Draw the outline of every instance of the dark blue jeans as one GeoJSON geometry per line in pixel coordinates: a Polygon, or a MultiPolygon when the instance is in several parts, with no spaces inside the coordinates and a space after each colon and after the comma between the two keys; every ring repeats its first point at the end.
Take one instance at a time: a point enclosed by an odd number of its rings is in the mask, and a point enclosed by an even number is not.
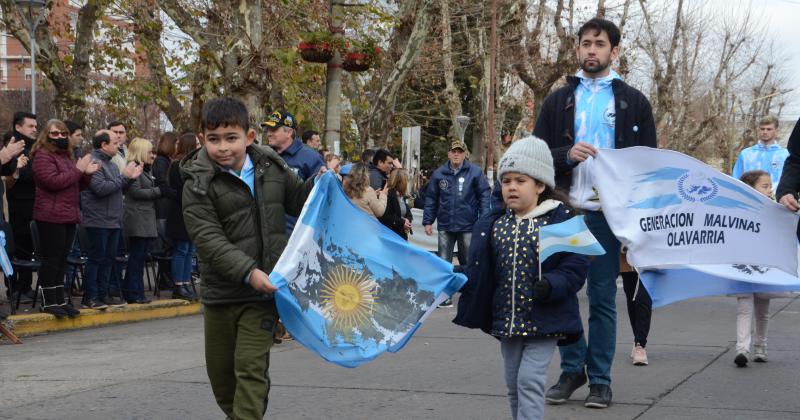
{"type": "Polygon", "coordinates": [[[118,243],[120,235],[120,229],[94,228],[87,228],[88,243],[88,258],[86,266],[86,274],[84,299],[98,301],[107,298],[109,279],[111,275],[111,270],[117,253],[118,243]]]}
{"type": "Polygon", "coordinates": [[[176,241],[174,244],[173,253],[171,263],[171,275],[173,280],[176,284],[181,283],[188,283],[191,281],[191,277],[193,266],[193,255],[196,249],[193,243],[189,241],[176,241]]]}
{"type": "Polygon", "coordinates": [[[120,233],[117,244],[116,255],[113,261],[112,274],[109,278],[109,290],[111,295],[122,297],[121,292],[121,284],[123,281],[123,269],[126,269],[125,264],[116,262],[116,257],[124,256],[126,252],[125,236],[121,233],[120,233]]]}
{"type": "Polygon", "coordinates": [[[153,238],[135,237],[128,237],[128,247],[129,257],[124,279],[121,290],[123,299],[127,301],[141,300],[145,299],[143,277],[147,254],[148,250],[153,238]]]}
{"type": "Polygon", "coordinates": [[[472,232],[448,232],[439,230],[438,235],[438,253],[439,257],[452,264],[453,254],[453,248],[457,242],[458,248],[458,256],[459,264],[463,266],[468,266],[467,256],[471,241],[472,232]]]}
{"type": "Polygon", "coordinates": [[[563,372],[575,374],[582,372],[585,366],[590,384],[611,384],[610,372],[615,352],[616,338],[616,279],[619,273],[619,265],[620,243],[610,229],[602,212],[586,211],[585,220],[591,232],[606,251],[605,255],[594,257],[587,277],[587,294],[589,302],[588,341],[581,335],[579,341],[571,345],[559,348],[561,356],[561,368],[563,372]]]}

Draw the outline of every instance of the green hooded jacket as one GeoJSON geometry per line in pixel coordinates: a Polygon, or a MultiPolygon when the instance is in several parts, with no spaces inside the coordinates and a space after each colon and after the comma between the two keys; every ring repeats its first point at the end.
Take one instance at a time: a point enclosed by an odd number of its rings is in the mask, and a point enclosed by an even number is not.
{"type": "Polygon", "coordinates": [[[185,224],[190,237],[197,247],[201,279],[202,302],[207,305],[216,305],[269,300],[273,298],[257,291],[243,281],[255,267],[269,274],[286,246],[287,240],[285,215],[298,216],[313,185],[314,176],[304,183],[271,148],[253,144],[246,149],[253,163],[255,198],[242,180],[224,170],[210,158],[205,148],[198,149],[185,157],[181,163],[181,171],[185,180],[182,199],[185,224]]]}

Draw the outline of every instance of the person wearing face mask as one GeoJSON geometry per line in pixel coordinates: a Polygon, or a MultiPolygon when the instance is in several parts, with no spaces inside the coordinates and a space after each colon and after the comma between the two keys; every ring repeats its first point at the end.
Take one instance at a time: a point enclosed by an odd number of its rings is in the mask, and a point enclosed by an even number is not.
{"type": "Polygon", "coordinates": [[[40,243],[42,264],[39,274],[38,289],[41,299],[41,311],[61,318],[65,316],[74,317],[81,313],[65,301],[63,280],[65,271],[67,254],[72,244],[76,230],[76,225],[80,223],[79,196],[80,189],[87,187],[93,174],[101,167],[91,156],[85,156],[75,163],[70,145],[68,127],[60,120],[49,120],[31,150],[33,179],[37,187],[32,215],[37,224],[40,243]]]}

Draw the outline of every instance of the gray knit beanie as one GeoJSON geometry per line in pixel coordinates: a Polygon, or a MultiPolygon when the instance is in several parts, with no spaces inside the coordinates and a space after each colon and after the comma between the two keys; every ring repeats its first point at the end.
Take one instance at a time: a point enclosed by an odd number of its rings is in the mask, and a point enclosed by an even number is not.
{"type": "Polygon", "coordinates": [[[543,140],[533,136],[529,136],[512,143],[499,162],[498,176],[501,177],[508,172],[516,172],[525,174],[539,181],[552,188],[555,188],[553,159],[548,146],[543,140]]]}

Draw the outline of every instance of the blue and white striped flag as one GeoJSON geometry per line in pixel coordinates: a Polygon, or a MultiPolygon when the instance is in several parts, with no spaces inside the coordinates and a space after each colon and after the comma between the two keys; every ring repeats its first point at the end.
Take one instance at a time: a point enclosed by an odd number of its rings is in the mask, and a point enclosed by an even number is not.
{"type": "Polygon", "coordinates": [[[395,352],[401,349],[437,305],[457,291],[467,282],[464,275],[454,273],[452,265],[429,252],[409,244],[398,235],[354,205],[345,194],[338,180],[330,173],[324,173],[314,188],[300,216],[285,250],[270,275],[271,282],[278,288],[275,297],[281,320],[294,339],[330,362],[347,367],[356,367],[373,359],[385,351],[395,352]]]}
{"type": "Polygon", "coordinates": [[[11,277],[14,273],[13,267],[10,261],[5,248],[6,244],[5,232],[0,231],[0,265],[6,277],[11,277]]]}
{"type": "Polygon", "coordinates": [[[584,221],[584,216],[580,215],[563,222],[551,225],[541,227],[539,231],[539,259],[541,263],[549,257],[558,252],[568,252],[586,255],[604,255],[605,251],[598,241],[592,234],[584,221]]]}

